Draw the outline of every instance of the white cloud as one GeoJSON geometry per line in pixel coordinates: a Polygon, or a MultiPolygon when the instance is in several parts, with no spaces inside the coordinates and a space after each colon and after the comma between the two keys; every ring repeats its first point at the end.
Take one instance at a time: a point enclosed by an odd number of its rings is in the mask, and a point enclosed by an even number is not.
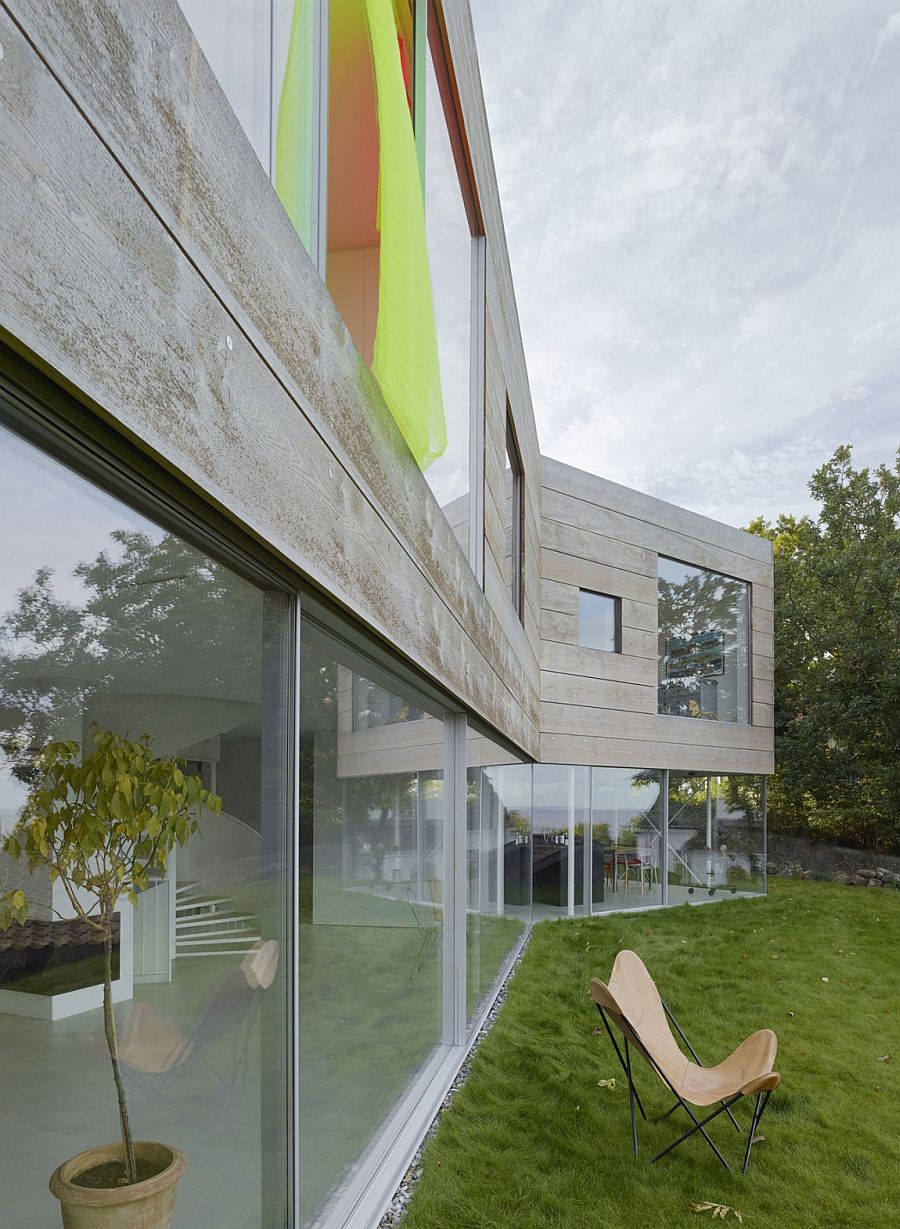
{"type": "Polygon", "coordinates": [[[824,0],[816,4],[602,0],[518,5],[509,0],[472,0],[486,99],[538,426],[545,451],[734,523],[809,507],[805,480],[841,441],[853,442],[860,464],[889,459],[900,437],[900,42],[896,0],[824,0]]]}

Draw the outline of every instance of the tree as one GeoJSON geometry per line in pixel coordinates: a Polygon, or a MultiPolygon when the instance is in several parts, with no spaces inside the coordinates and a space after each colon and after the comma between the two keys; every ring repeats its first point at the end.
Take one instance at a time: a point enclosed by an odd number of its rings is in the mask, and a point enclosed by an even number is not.
{"type": "MultiPolygon", "coordinates": [[[[148,888],[150,871],[163,868],[174,845],[183,845],[199,828],[204,806],[219,814],[222,800],[205,789],[199,776],[185,776],[179,760],[153,759],[149,735],[134,743],[114,733],[91,727],[92,750],[85,752],[77,741],[48,743],[37,757],[34,780],[18,823],[3,844],[3,851],[15,858],[24,857],[30,873],[48,868],[51,882],[60,882],[74,914],[102,936],[104,951],[104,1029],[117,1093],[125,1175],[128,1184],[137,1182],[133,1140],[120,1068],[112,994],[113,916],[118,902],[125,898],[136,904],[138,892],[148,888]]],[[[0,929],[26,922],[30,904],[21,888],[3,892],[0,884],[0,929]]]]}
{"type": "Polygon", "coordinates": [[[817,519],[781,515],[773,525],[759,517],[748,528],[773,542],[775,571],[775,702],[776,772],[769,789],[769,814],[773,827],[846,841],[875,850],[900,848],[900,473],[900,452],[894,467],[853,469],[851,447],[844,445],[810,478],[809,491],[822,505],[817,519]]]}
{"type": "Polygon", "coordinates": [[[51,568],[38,567],[32,582],[17,593],[16,607],[0,615],[0,745],[16,778],[29,785],[34,772],[35,752],[81,719],[93,697],[108,693],[114,680],[117,691],[143,692],[149,678],[176,670],[183,690],[200,695],[249,696],[258,692],[262,643],[261,596],[227,569],[168,532],[156,540],[144,532],[122,528],[110,534],[110,546],[91,560],[79,562],[72,572],[85,593],[81,602],[68,601],[57,593],[51,568]]]}

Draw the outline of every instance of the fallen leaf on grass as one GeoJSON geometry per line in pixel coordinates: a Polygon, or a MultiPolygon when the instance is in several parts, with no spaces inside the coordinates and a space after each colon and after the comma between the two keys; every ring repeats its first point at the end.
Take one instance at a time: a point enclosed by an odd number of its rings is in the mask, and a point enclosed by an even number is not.
{"type": "Polygon", "coordinates": [[[604,1031],[603,1027],[598,1025],[592,1029],[592,1035],[602,1035],[604,1031]]]}
{"type": "Polygon", "coordinates": [[[889,1062],[893,1061],[892,1055],[886,1054],[878,1057],[876,1061],[883,1062],[889,1062]]]}
{"type": "Polygon", "coordinates": [[[616,1078],[610,1078],[612,1079],[601,1080],[597,1082],[597,1086],[611,1090],[616,1090],[617,1086],[616,1078]]]}
{"type": "Polygon", "coordinates": [[[730,1212],[738,1222],[743,1223],[743,1218],[740,1212],[730,1206],[719,1203],[705,1201],[701,1203],[692,1203],[690,1206],[694,1212],[700,1213],[711,1211],[713,1219],[717,1219],[725,1220],[730,1212]]]}

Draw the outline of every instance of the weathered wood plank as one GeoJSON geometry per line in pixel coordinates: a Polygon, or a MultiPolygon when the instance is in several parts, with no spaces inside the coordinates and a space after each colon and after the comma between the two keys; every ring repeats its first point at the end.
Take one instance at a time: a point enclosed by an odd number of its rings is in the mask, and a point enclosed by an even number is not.
{"type": "Polygon", "coordinates": [[[556,581],[543,577],[541,581],[541,608],[571,615],[578,616],[579,606],[579,590],[577,586],[556,581]]]}
{"type": "Polygon", "coordinates": [[[715,722],[630,711],[623,709],[607,709],[571,703],[554,703],[542,700],[540,721],[542,733],[557,733],[600,736],[607,735],[622,739],[652,740],[661,743],[699,745],[765,751],[771,747],[772,731],[744,723],[715,722]]]}
{"type": "Polygon", "coordinates": [[[549,518],[545,512],[542,529],[542,545],[546,548],[568,554],[597,563],[611,566],[651,578],[655,588],[657,575],[657,556],[656,552],[555,520],[549,518]]]}
{"type": "Polygon", "coordinates": [[[578,616],[550,610],[542,610],[540,627],[542,640],[547,641],[555,641],[567,644],[578,644],[579,628],[578,616]]]}
{"type": "Polygon", "coordinates": [[[543,702],[567,706],[580,706],[604,709],[614,709],[656,715],[657,709],[657,687],[651,685],[542,671],[541,678],[541,697],[543,702]]]}
{"type": "Polygon", "coordinates": [[[774,658],[774,634],[758,631],[753,629],[751,637],[751,650],[754,655],[766,658],[774,658]]]}
{"type": "Polygon", "coordinates": [[[576,645],[546,641],[542,645],[541,663],[543,671],[635,683],[655,687],[657,683],[657,660],[611,653],[576,645]]]}
{"type": "Polygon", "coordinates": [[[685,536],[767,563],[771,560],[771,542],[691,511],[574,468],[544,456],[542,465],[543,483],[545,487],[599,506],[620,509],[626,514],[651,525],[669,528],[685,536]]]}
{"type": "Polygon", "coordinates": [[[751,603],[751,626],[752,630],[770,634],[774,633],[774,613],[772,609],[765,609],[755,603],[751,603]]]}
{"type": "Polygon", "coordinates": [[[594,591],[637,601],[655,607],[657,599],[657,582],[655,578],[651,578],[617,568],[596,563],[553,550],[544,548],[542,552],[542,577],[571,584],[594,591]]]}
{"type": "Polygon", "coordinates": [[[723,773],[771,774],[774,770],[774,756],[773,752],[683,744],[671,744],[645,740],[623,740],[612,737],[557,734],[542,732],[540,757],[542,762],[583,764],[613,767],[648,768],[723,773]]]}

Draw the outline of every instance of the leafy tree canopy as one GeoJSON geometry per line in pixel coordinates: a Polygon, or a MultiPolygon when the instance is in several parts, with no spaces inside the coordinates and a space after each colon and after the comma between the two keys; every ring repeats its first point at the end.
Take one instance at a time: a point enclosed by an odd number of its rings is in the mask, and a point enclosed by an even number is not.
{"type": "Polygon", "coordinates": [[[775,574],[775,694],[776,772],[768,791],[771,826],[880,849],[900,849],[900,451],[893,467],[853,469],[851,446],[844,445],[811,476],[809,491],[822,506],[817,518],[782,515],[773,524],[759,517],[747,528],[773,542],[775,574]]]}

